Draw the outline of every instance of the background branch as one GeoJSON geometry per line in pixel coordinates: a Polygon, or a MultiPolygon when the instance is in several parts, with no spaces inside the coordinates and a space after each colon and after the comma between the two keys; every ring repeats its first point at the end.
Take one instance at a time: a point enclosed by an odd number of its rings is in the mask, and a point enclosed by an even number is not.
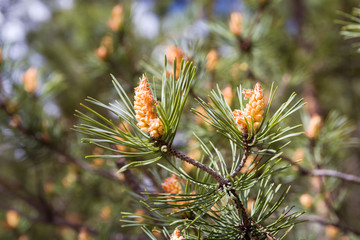
{"type": "Polygon", "coordinates": [[[360,232],[358,229],[354,228],[351,227],[346,224],[343,224],[339,222],[332,222],[327,219],[317,216],[303,216],[299,217],[300,222],[301,221],[307,221],[316,223],[327,226],[334,226],[340,229],[344,232],[349,232],[354,234],[358,236],[360,236],[360,232]]]}
{"type": "MultiPolygon", "coordinates": [[[[96,169],[94,166],[71,155],[62,149],[38,136],[35,132],[30,129],[25,127],[20,121],[14,127],[22,133],[27,136],[31,138],[49,150],[55,153],[59,156],[63,157],[66,162],[75,164],[77,166],[83,169],[91,172],[97,175],[104,177],[113,181],[118,182],[130,187],[133,191],[138,193],[141,192],[141,188],[140,188],[138,183],[135,185],[135,181],[139,182],[137,177],[130,171],[132,170],[126,170],[124,181],[122,181],[116,173],[116,171],[111,171],[100,169],[96,169]]],[[[9,117],[13,117],[15,115],[8,111],[6,104],[6,100],[0,98],[0,108],[6,112],[9,117]]],[[[120,162],[116,165],[120,164],[120,162]]]]}
{"type": "Polygon", "coordinates": [[[350,174],[340,172],[335,170],[323,169],[315,169],[313,170],[307,169],[303,167],[296,162],[295,162],[290,158],[286,156],[282,155],[281,158],[287,161],[297,168],[300,172],[300,173],[304,175],[315,176],[320,176],[335,177],[340,179],[346,181],[358,184],[360,184],[360,177],[350,174]]]}

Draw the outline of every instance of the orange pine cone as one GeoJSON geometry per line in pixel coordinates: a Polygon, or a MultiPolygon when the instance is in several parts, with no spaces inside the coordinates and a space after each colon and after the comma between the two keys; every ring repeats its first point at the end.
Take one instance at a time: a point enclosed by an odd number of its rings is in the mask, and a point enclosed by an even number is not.
{"type": "Polygon", "coordinates": [[[113,7],[110,19],[108,22],[108,27],[115,32],[118,32],[120,29],[123,23],[123,9],[122,5],[119,4],[113,7]]]}
{"type": "MultiPolygon", "coordinates": [[[[181,63],[182,59],[189,59],[189,58],[185,52],[179,47],[173,46],[169,46],[166,50],[167,61],[172,64],[174,64],[173,63],[176,57],[176,78],[177,79],[178,79],[180,74],[181,67],[181,63]]],[[[172,75],[174,73],[171,71],[168,73],[172,75]]]]}
{"type": "Polygon", "coordinates": [[[38,72],[37,68],[33,67],[30,67],[23,75],[23,79],[24,87],[25,91],[26,91],[29,93],[34,94],[36,90],[38,85],[37,80],[38,72]]]}
{"type": "Polygon", "coordinates": [[[249,96],[249,101],[246,107],[243,111],[239,110],[235,110],[233,113],[234,117],[236,123],[239,124],[243,132],[246,133],[248,130],[247,122],[246,124],[245,118],[250,125],[253,118],[253,125],[255,130],[258,129],[263,119],[264,108],[265,106],[264,98],[261,87],[259,83],[258,82],[255,86],[254,90],[250,90],[244,89],[243,92],[245,95],[244,99],[246,100],[249,96]]]}
{"type": "Polygon", "coordinates": [[[166,178],[164,183],[162,184],[161,184],[163,188],[166,193],[177,194],[182,194],[183,192],[179,181],[176,175],[174,174],[172,174],[172,176],[168,178],[166,178]]]}
{"type": "Polygon", "coordinates": [[[217,52],[215,52],[217,51],[213,49],[209,51],[207,55],[206,68],[208,72],[213,71],[216,67],[218,63],[219,57],[217,52]]]}
{"type": "Polygon", "coordinates": [[[136,115],[136,120],[137,118],[138,122],[137,126],[144,132],[149,132],[151,137],[155,138],[159,138],[163,134],[164,130],[161,120],[157,116],[156,111],[156,107],[157,101],[153,97],[149,85],[147,78],[144,76],[141,80],[138,87],[135,88],[135,98],[134,107],[136,115]]]}
{"type": "Polygon", "coordinates": [[[320,134],[323,123],[321,116],[315,113],[316,114],[313,114],[310,120],[309,126],[308,127],[305,132],[306,136],[311,139],[318,138],[320,134]]]}
{"type": "Polygon", "coordinates": [[[179,229],[175,229],[175,231],[171,234],[170,239],[171,240],[183,240],[184,238],[181,234],[180,230],[179,229]]]}
{"type": "Polygon", "coordinates": [[[241,13],[237,12],[232,12],[230,16],[229,25],[230,31],[235,35],[240,36],[242,34],[243,30],[243,17],[241,13]]]}

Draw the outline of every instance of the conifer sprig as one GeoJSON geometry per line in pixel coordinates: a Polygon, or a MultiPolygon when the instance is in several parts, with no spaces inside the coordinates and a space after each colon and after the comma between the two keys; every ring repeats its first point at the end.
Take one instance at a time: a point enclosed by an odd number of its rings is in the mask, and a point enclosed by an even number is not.
{"type": "Polygon", "coordinates": [[[357,52],[360,52],[360,41],[359,43],[360,35],[360,8],[356,7],[353,10],[351,14],[340,12],[338,13],[340,14],[346,18],[346,20],[338,20],[335,22],[342,24],[343,26],[340,32],[341,35],[346,39],[354,39],[358,40],[352,45],[356,48],[357,48],[357,52]]]}
{"type": "MultiPolygon", "coordinates": [[[[118,94],[120,101],[115,100],[114,103],[104,104],[97,100],[90,97],[85,100],[92,104],[105,109],[114,114],[118,117],[118,123],[114,123],[114,121],[102,115],[93,109],[82,104],[83,107],[95,116],[91,117],[77,110],[76,116],[87,122],[74,127],[80,132],[90,136],[82,140],[88,142],[117,154],[97,155],[90,155],[86,157],[93,157],[116,158],[122,157],[136,159],[120,169],[120,173],[130,167],[139,167],[159,161],[162,157],[161,148],[158,143],[138,126],[138,122],[137,115],[134,109],[134,105],[118,81],[112,76],[114,86],[118,94]],[[109,144],[126,146],[130,150],[122,151],[111,148],[109,144]],[[137,160],[144,157],[147,160],[137,160]],[[130,149],[138,150],[135,152],[130,149]]],[[[185,105],[196,70],[191,63],[182,61],[179,77],[176,81],[172,76],[166,76],[166,57],[165,60],[165,69],[162,81],[160,102],[154,106],[164,129],[162,135],[158,137],[161,142],[165,142],[167,145],[171,145],[177,131],[183,109],[185,105]]],[[[150,90],[151,92],[156,93],[156,90],[150,90]]]]}
{"type": "MultiPolygon", "coordinates": [[[[172,145],[196,70],[191,63],[182,61],[179,75],[175,79],[177,67],[171,76],[166,73],[166,58],[160,91],[152,89],[146,77],[142,77],[140,85],[136,90],[134,105],[117,80],[113,81],[120,100],[106,105],[92,98],[86,99],[89,103],[105,109],[119,118],[115,120],[109,119],[93,109],[83,105],[92,116],[77,111],[77,116],[86,121],[75,129],[90,136],[82,140],[116,153],[105,155],[92,155],[87,157],[125,158],[130,162],[119,170],[143,166],[156,162],[158,166],[175,175],[164,189],[169,191],[165,193],[153,193],[146,191],[142,194],[146,197],[140,202],[152,212],[151,216],[123,212],[123,226],[176,227],[176,234],[187,239],[242,239],[249,240],[253,237],[275,236],[285,228],[290,228],[298,214],[280,214],[278,218],[270,219],[283,201],[288,190],[284,190],[276,200],[280,186],[276,187],[269,180],[273,174],[284,169],[276,167],[281,155],[278,148],[272,150],[268,147],[276,142],[299,133],[288,133],[296,127],[283,128],[278,124],[302,106],[301,100],[293,104],[295,93],[269,118],[269,109],[275,92],[271,92],[271,99],[265,111],[262,90],[259,84],[253,90],[244,90],[245,96],[250,98],[248,105],[243,108],[241,86],[238,89],[241,108],[239,116],[244,117],[235,121],[234,113],[226,101],[219,87],[211,92],[210,103],[197,99],[205,111],[205,115],[195,111],[199,115],[228,139],[231,152],[231,159],[227,159],[212,141],[206,142],[195,135],[205,155],[200,159],[194,159],[174,149],[172,145]],[[189,163],[197,167],[195,175],[185,171],[181,165],[181,161],[189,163]],[[256,200],[252,209],[246,205],[250,195],[255,195],[256,200]],[[123,145],[124,150],[113,149],[113,145],[123,145]],[[164,163],[157,162],[161,159],[165,159],[164,163]],[[197,236],[192,234],[198,232],[197,236]]],[[[152,238],[152,234],[147,228],[143,228],[146,234],[152,238]]],[[[165,230],[164,234],[171,236],[165,230]]]]}
{"type": "MultiPolygon", "coordinates": [[[[246,138],[247,144],[252,147],[272,144],[282,140],[286,140],[292,137],[302,134],[302,132],[290,133],[295,129],[302,125],[298,125],[290,127],[285,127],[279,126],[280,122],[287,118],[290,115],[302,108],[304,104],[301,99],[294,103],[293,102],[296,96],[295,92],[289,97],[287,101],[280,106],[270,118],[269,116],[269,112],[276,90],[274,92],[272,86],[270,93],[270,99],[263,116],[263,119],[258,129],[255,131],[253,119],[250,123],[246,118],[245,120],[248,126],[248,133],[246,138]],[[273,130],[277,127],[276,131],[273,130]]],[[[210,97],[211,104],[199,99],[198,100],[199,104],[204,110],[206,114],[201,113],[193,108],[193,111],[206,122],[216,128],[218,132],[240,145],[240,146],[245,147],[244,140],[244,133],[236,123],[230,107],[226,101],[218,86],[217,89],[212,91],[210,97]]],[[[242,97],[241,86],[237,89],[240,105],[240,109],[244,109],[242,97]]]]}

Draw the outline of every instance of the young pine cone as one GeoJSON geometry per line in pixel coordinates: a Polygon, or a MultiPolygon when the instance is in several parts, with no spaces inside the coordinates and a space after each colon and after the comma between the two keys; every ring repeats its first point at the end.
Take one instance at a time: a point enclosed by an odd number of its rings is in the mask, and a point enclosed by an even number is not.
{"type": "MultiPolygon", "coordinates": [[[[166,50],[167,61],[171,64],[173,64],[176,57],[176,79],[178,79],[180,75],[181,67],[181,63],[182,59],[186,59],[185,60],[189,59],[189,58],[185,52],[179,47],[173,46],[169,46],[166,50]]],[[[171,70],[168,74],[173,75],[173,73],[171,70]]]]}
{"type": "Polygon", "coordinates": [[[229,25],[230,30],[233,34],[238,36],[242,35],[243,31],[243,17],[241,13],[237,12],[232,12],[230,16],[229,25]]]}
{"type": "Polygon", "coordinates": [[[141,80],[138,87],[135,88],[135,98],[134,107],[136,115],[136,119],[138,120],[137,126],[144,132],[149,132],[151,137],[155,138],[159,138],[163,134],[164,130],[161,120],[157,117],[156,110],[157,101],[153,97],[149,85],[147,78],[144,76],[141,80]]]}
{"type": "Polygon", "coordinates": [[[166,193],[177,194],[183,194],[183,192],[179,181],[176,175],[174,174],[170,177],[165,179],[165,182],[161,184],[162,186],[162,187],[166,193]]]}
{"type": "Polygon", "coordinates": [[[175,229],[175,231],[171,234],[170,239],[171,240],[183,240],[184,238],[181,234],[180,230],[179,229],[175,229]]]}
{"type": "Polygon", "coordinates": [[[247,124],[245,120],[245,118],[250,125],[253,120],[253,126],[256,131],[259,127],[263,119],[264,107],[265,107],[264,98],[261,87],[259,83],[258,82],[255,86],[254,90],[248,90],[244,89],[243,92],[245,95],[244,99],[250,98],[248,103],[243,111],[239,110],[235,110],[233,113],[234,117],[236,123],[240,125],[241,129],[244,133],[248,133],[248,128],[247,124]]]}

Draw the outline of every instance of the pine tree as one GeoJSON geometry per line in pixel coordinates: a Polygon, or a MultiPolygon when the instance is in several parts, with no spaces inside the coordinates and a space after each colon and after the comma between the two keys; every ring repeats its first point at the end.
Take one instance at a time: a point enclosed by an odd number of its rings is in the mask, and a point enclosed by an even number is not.
{"type": "Polygon", "coordinates": [[[77,0],[71,9],[62,10],[56,1],[36,1],[51,10],[51,19],[42,23],[30,23],[31,7],[18,1],[0,3],[1,39],[4,35],[8,21],[23,22],[29,31],[25,43],[0,43],[0,203],[0,239],[282,239],[359,239],[358,183],[359,131],[358,41],[359,17],[356,0],[263,1],[194,1],[186,3],[179,1],[114,1],[102,2],[77,0]],[[24,57],[13,60],[20,47],[24,57]],[[21,16],[21,5],[29,7],[21,16]]]}

